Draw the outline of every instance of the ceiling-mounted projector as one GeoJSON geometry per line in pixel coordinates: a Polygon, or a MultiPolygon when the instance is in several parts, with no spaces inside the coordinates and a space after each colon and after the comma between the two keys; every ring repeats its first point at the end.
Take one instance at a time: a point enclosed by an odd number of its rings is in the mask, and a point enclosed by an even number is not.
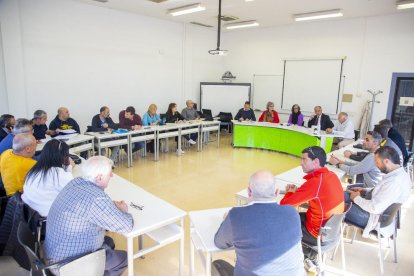
{"type": "Polygon", "coordinates": [[[208,54],[215,55],[226,56],[228,52],[228,50],[227,50],[213,49],[215,50],[211,50],[207,51],[210,53],[208,54]]]}

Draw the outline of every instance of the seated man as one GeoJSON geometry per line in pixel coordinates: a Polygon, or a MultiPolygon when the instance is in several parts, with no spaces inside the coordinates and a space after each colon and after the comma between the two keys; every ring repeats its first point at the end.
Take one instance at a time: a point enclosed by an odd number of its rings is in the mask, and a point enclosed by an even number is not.
{"type": "MultiPolygon", "coordinates": [[[[91,131],[94,132],[111,131],[115,129],[117,129],[117,125],[115,124],[110,116],[110,111],[109,107],[105,106],[104,106],[100,108],[100,113],[94,116],[92,120],[91,127],[91,131]]],[[[111,152],[110,159],[115,163],[119,162],[118,161],[119,146],[114,146],[116,147],[111,147],[111,152]]],[[[105,149],[102,149],[101,153],[99,154],[104,155],[106,154],[106,153],[105,149]]]]}
{"type": "MultiPolygon", "coordinates": [[[[192,100],[187,100],[186,103],[186,108],[183,109],[181,114],[184,118],[186,120],[194,120],[199,118],[199,116],[197,112],[194,108],[192,100]]],[[[196,142],[198,137],[198,133],[191,133],[193,134],[183,136],[188,140],[188,142],[192,145],[196,144],[196,142]]]]}
{"type": "Polygon", "coordinates": [[[245,206],[232,208],[228,213],[217,232],[214,239],[216,246],[222,249],[234,247],[236,252],[236,258],[235,275],[305,275],[303,264],[303,254],[301,248],[301,229],[299,217],[295,209],[290,206],[281,206],[274,201],[277,194],[274,177],[271,172],[265,171],[260,171],[252,175],[248,186],[249,198],[250,203],[245,206]]]}
{"type": "MultiPolygon", "coordinates": [[[[370,232],[376,228],[380,214],[385,211],[388,207],[394,203],[404,203],[409,197],[411,193],[411,181],[409,176],[401,166],[398,154],[393,148],[386,146],[376,149],[375,156],[375,163],[384,175],[382,179],[374,188],[370,189],[358,187],[345,192],[345,202],[353,201],[354,203],[346,215],[345,221],[349,222],[354,225],[364,228],[363,237],[368,237],[370,232]],[[371,196],[366,196],[369,192],[371,196]]],[[[394,228],[391,226],[383,230],[391,234],[394,228]]]]}
{"type": "Polygon", "coordinates": [[[0,142],[10,133],[11,133],[16,122],[15,117],[12,115],[8,114],[4,114],[0,116],[0,142]]]}
{"type": "MultiPolygon", "coordinates": [[[[317,238],[320,229],[332,215],[344,212],[344,201],[342,185],[338,177],[335,173],[330,171],[325,167],[326,159],[326,153],[321,147],[313,146],[302,150],[301,164],[303,172],[307,174],[303,178],[307,181],[298,188],[296,185],[290,184],[286,186],[286,194],[279,204],[284,205],[288,204],[296,207],[308,201],[309,207],[306,213],[300,213],[302,229],[302,240],[308,244],[317,246],[317,238]]],[[[311,268],[317,260],[317,252],[314,251],[307,247],[303,247],[304,255],[309,259],[304,262],[308,268],[311,268]]]]}
{"type": "Polygon", "coordinates": [[[322,109],[321,106],[315,106],[314,109],[315,114],[310,116],[308,123],[308,126],[309,128],[314,125],[319,126],[320,126],[320,129],[325,131],[328,128],[332,128],[335,126],[334,125],[329,116],[325,114],[322,113],[322,109]]]}
{"type": "Polygon", "coordinates": [[[69,110],[65,107],[59,107],[57,116],[53,119],[49,125],[49,129],[52,137],[54,137],[58,135],[63,135],[68,134],[61,131],[67,130],[71,130],[71,129],[80,134],[80,129],[78,123],[72,118],[70,116],[69,110]]]}
{"type": "Polygon", "coordinates": [[[338,121],[333,128],[327,128],[325,132],[330,133],[343,136],[344,137],[335,137],[334,139],[334,143],[338,144],[338,148],[341,148],[354,142],[355,142],[355,136],[354,127],[352,121],[348,118],[348,114],[344,112],[340,112],[338,116],[338,121]]]}
{"type": "Polygon", "coordinates": [[[17,192],[23,192],[23,187],[25,180],[26,176],[29,171],[36,163],[32,158],[36,150],[36,141],[33,135],[28,133],[19,133],[14,136],[13,141],[13,149],[7,149],[4,153],[0,155],[0,174],[7,196],[11,196],[17,192]]]}
{"type": "MultiPolygon", "coordinates": [[[[141,117],[137,114],[135,112],[135,108],[131,106],[128,106],[127,108],[119,113],[119,127],[123,129],[132,130],[138,130],[142,128],[142,122],[141,117]]],[[[145,145],[143,141],[139,142],[137,142],[132,145],[132,152],[135,152],[143,148],[144,148],[145,145]]]]}
{"type": "Polygon", "coordinates": [[[69,182],[59,194],[53,203],[50,209],[47,220],[46,236],[44,246],[46,258],[48,263],[53,263],[82,254],[95,251],[103,247],[106,251],[105,275],[121,275],[127,266],[127,255],[125,251],[114,250],[114,243],[112,239],[104,236],[106,230],[119,233],[127,233],[131,231],[134,223],[132,215],[128,213],[128,207],[124,201],[114,201],[103,191],[108,185],[112,175],[112,161],[106,157],[100,156],[94,156],[84,162],[82,166],[82,173],[83,177],[76,178],[69,182]]]}
{"type": "Polygon", "coordinates": [[[256,121],[256,118],[254,112],[250,107],[250,101],[246,101],[243,108],[239,110],[234,119],[240,121],[256,121]]]}
{"type": "Polygon", "coordinates": [[[11,133],[10,133],[1,141],[0,146],[0,155],[5,151],[12,148],[14,136],[21,133],[28,133],[32,135],[32,130],[33,132],[32,126],[32,122],[29,120],[20,118],[22,119],[16,119],[16,123],[11,133]]]}
{"type": "Polygon", "coordinates": [[[48,128],[46,124],[45,124],[48,118],[46,112],[42,110],[36,110],[34,113],[32,121],[33,123],[33,134],[36,139],[37,140],[41,140],[46,138],[46,134],[51,135],[52,133],[48,128]]]}
{"type": "Polygon", "coordinates": [[[347,161],[342,160],[335,156],[331,155],[329,162],[333,165],[338,165],[339,168],[347,173],[347,174],[352,176],[362,174],[364,181],[364,187],[373,187],[379,182],[381,178],[381,174],[379,170],[375,165],[374,157],[374,153],[380,146],[382,138],[379,133],[373,132],[375,133],[368,133],[365,137],[363,144],[363,149],[370,151],[361,162],[347,161]]]}
{"type": "Polygon", "coordinates": [[[403,155],[404,160],[404,164],[409,161],[408,160],[408,156],[409,156],[406,145],[405,140],[401,134],[400,134],[396,128],[394,128],[390,120],[386,119],[384,119],[379,122],[379,126],[383,126],[387,128],[388,132],[387,134],[390,139],[399,147],[403,155]]]}
{"type": "Polygon", "coordinates": [[[394,148],[397,152],[400,157],[401,164],[402,166],[404,162],[404,158],[402,153],[399,147],[393,141],[393,140],[388,137],[388,130],[386,126],[376,125],[374,127],[374,131],[377,132],[381,135],[382,139],[380,147],[381,146],[388,146],[394,148]]]}

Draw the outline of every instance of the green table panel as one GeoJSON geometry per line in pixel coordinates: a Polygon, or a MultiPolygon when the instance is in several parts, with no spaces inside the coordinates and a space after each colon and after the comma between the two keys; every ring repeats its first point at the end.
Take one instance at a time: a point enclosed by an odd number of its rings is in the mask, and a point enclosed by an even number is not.
{"type": "MultiPolygon", "coordinates": [[[[305,148],[311,146],[319,146],[321,141],[317,137],[296,131],[278,128],[262,126],[240,125],[234,125],[233,142],[235,147],[241,147],[254,148],[278,151],[298,156],[301,156],[301,151],[305,148]]],[[[326,137],[325,150],[326,152],[330,152],[332,147],[333,139],[332,137],[326,137]]]]}

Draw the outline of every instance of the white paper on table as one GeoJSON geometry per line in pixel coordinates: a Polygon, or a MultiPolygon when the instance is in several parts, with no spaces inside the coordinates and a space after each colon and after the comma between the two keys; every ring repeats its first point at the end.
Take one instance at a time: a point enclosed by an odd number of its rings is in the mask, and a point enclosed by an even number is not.
{"type": "Polygon", "coordinates": [[[77,132],[73,129],[67,129],[65,130],[60,130],[61,133],[70,134],[76,133],[77,132]]]}
{"type": "Polygon", "coordinates": [[[68,140],[78,135],[78,133],[72,133],[74,134],[60,135],[59,135],[53,138],[60,140],[68,140]]]}
{"type": "Polygon", "coordinates": [[[53,138],[44,138],[46,139],[41,139],[40,142],[42,143],[46,143],[52,139],[53,138]]]}

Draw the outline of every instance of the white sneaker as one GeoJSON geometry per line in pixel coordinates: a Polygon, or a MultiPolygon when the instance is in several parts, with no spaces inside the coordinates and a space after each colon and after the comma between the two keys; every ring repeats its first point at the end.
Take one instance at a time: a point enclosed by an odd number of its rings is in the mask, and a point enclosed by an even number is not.
{"type": "Polygon", "coordinates": [[[196,144],[196,141],[195,141],[191,139],[189,139],[188,142],[192,145],[196,144]]]}
{"type": "Polygon", "coordinates": [[[177,149],[176,152],[177,155],[181,155],[185,153],[184,151],[177,149]]]}
{"type": "Polygon", "coordinates": [[[307,257],[304,261],[304,266],[307,271],[312,273],[316,273],[317,271],[317,266],[315,262],[308,258],[307,257]]]}

